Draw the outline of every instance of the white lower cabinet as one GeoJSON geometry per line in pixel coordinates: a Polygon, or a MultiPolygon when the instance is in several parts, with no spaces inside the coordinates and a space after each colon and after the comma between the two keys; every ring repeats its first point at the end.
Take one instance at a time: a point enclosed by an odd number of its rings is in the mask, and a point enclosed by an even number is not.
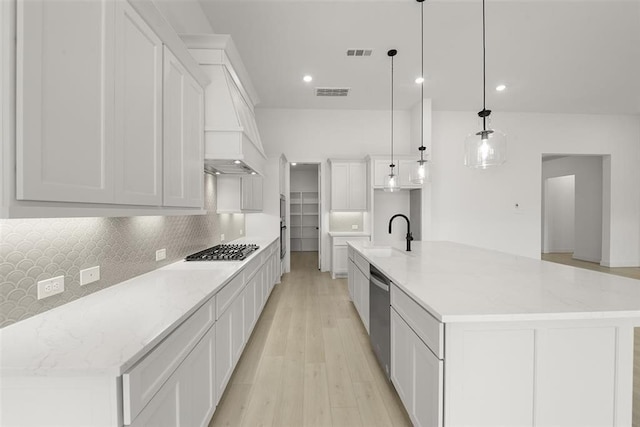
{"type": "Polygon", "coordinates": [[[207,333],[175,372],[171,376],[131,425],[136,427],[191,426],[207,427],[214,412],[217,401],[216,396],[216,389],[213,381],[215,361],[215,343],[216,329],[214,325],[207,333]]]}
{"type": "Polygon", "coordinates": [[[229,307],[226,312],[219,317],[216,322],[216,353],[215,376],[215,381],[217,393],[217,400],[219,401],[230,378],[234,368],[233,357],[233,346],[232,341],[234,326],[237,328],[242,325],[233,325],[233,320],[232,307],[229,307]]]}
{"type": "MultiPolygon", "coordinates": [[[[367,332],[369,332],[369,266],[367,263],[365,270],[367,271],[362,271],[361,267],[352,260],[348,259],[348,286],[350,295],[356,309],[367,332]]],[[[363,269],[366,266],[362,265],[363,269]]]]}
{"type": "Polygon", "coordinates": [[[391,379],[412,421],[415,426],[432,427],[443,426],[443,361],[438,359],[393,308],[391,314],[391,379]]]}

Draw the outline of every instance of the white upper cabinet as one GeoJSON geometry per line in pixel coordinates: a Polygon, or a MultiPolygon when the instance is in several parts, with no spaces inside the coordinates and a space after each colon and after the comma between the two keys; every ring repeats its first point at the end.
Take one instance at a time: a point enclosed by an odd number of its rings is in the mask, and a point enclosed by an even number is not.
{"type": "Polygon", "coordinates": [[[30,0],[17,2],[16,101],[16,199],[23,200],[103,203],[112,203],[114,199],[114,175],[112,170],[114,158],[114,23],[115,1],[30,0]]]}
{"type": "Polygon", "coordinates": [[[116,2],[115,109],[115,160],[116,203],[124,204],[162,206],[162,68],[163,46],[161,40],[157,36],[126,1],[116,2]]]}
{"type": "Polygon", "coordinates": [[[169,49],[165,48],[164,59],[164,205],[169,206],[202,207],[203,202],[202,172],[203,168],[203,113],[204,109],[203,90],[188,73],[169,49]]]}
{"type": "MultiPolygon", "coordinates": [[[[414,167],[417,167],[418,156],[398,155],[394,157],[395,173],[398,177],[398,182],[401,189],[423,188],[421,184],[415,184],[411,182],[411,172],[414,167]]],[[[372,179],[374,188],[383,188],[385,183],[386,176],[388,176],[390,172],[390,156],[370,156],[370,163],[372,167],[372,179]]]]}
{"type": "Polygon", "coordinates": [[[366,163],[363,161],[330,160],[331,170],[331,211],[365,211],[367,208],[367,184],[366,163]]]}
{"type": "Polygon", "coordinates": [[[15,92],[12,79],[1,79],[2,107],[10,111],[3,113],[1,150],[8,154],[0,172],[4,183],[0,211],[3,217],[123,216],[157,214],[195,214],[203,212],[204,126],[203,88],[209,81],[177,35],[150,0],[123,1],[103,0],[25,0],[3,3],[3,11],[11,10],[6,4],[15,6],[15,24],[5,17],[1,24],[9,36],[0,39],[1,52],[15,52],[15,57],[8,55],[5,62],[9,76],[15,71],[15,92]],[[167,82],[163,82],[163,58],[170,47],[172,64],[178,71],[178,80],[169,68],[167,82]],[[165,141],[163,132],[168,130],[172,138],[165,141]],[[165,89],[171,92],[163,103],[165,89]],[[10,44],[15,33],[15,45],[10,44]],[[170,87],[178,81],[178,88],[170,87]]]}
{"type": "Polygon", "coordinates": [[[259,176],[217,175],[217,213],[261,212],[263,208],[263,178],[259,176]]]}

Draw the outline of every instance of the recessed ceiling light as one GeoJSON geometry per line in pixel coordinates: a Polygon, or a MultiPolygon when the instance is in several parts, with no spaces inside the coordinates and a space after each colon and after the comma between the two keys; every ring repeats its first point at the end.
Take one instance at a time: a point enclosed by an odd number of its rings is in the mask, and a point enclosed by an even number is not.
{"type": "Polygon", "coordinates": [[[220,175],[221,174],[218,170],[217,172],[216,170],[215,175],[220,175]]]}
{"type": "Polygon", "coordinates": [[[241,164],[241,161],[240,160],[236,160],[235,159],[234,164],[241,164]]]}
{"type": "Polygon", "coordinates": [[[256,173],[257,172],[253,171],[252,170],[251,175],[256,175],[256,173]]]}
{"type": "Polygon", "coordinates": [[[305,75],[303,78],[303,81],[308,83],[312,81],[313,79],[313,77],[309,75],[305,75]]]}
{"type": "Polygon", "coordinates": [[[292,162],[291,165],[291,166],[295,166],[298,164],[296,162],[292,162]]]}
{"type": "Polygon", "coordinates": [[[500,92],[505,90],[506,89],[506,85],[502,84],[501,84],[496,87],[496,90],[500,92]]]}
{"type": "Polygon", "coordinates": [[[415,83],[418,84],[422,84],[424,82],[424,78],[422,77],[418,77],[415,79],[415,83]]]}

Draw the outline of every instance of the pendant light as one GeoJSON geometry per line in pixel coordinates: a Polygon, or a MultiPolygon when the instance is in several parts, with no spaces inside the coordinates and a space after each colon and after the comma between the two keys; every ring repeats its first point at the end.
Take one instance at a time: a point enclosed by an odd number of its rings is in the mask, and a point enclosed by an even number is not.
{"type": "Polygon", "coordinates": [[[384,192],[394,192],[399,190],[398,178],[395,174],[395,167],[393,155],[394,142],[394,57],[397,53],[398,50],[392,49],[386,52],[391,59],[391,154],[390,173],[385,177],[384,192]]]}
{"type": "Polygon", "coordinates": [[[424,159],[424,154],[426,149],[424,146],[424,87],[425,83],[424,74],[424,0],[415,0],[421,4],[421,81],[421,94],[420,98],[421,108],[421,114],[420,121],[421,119],[420,136],[420,147],[418,148],[420,155],[420,160],[417,161],[417,165],[411,172],[411,182],[415,184],[422,184],[429,179],[428,161],[424,159]]]}
{"type": "Polygon", "coordinates": [[[468,135],[465,141],[465,153],[464,164],[469,167],[483,169],[503,164],[506,160],[506,135],[498,130],[487,128],[487,120],[491,114],[491,110],[487,110],[486,105],[486,40],[485,17],[485,0],[482,0],[482,30],[483,52],[483,109],[477,114],[482,120],[483,127],[481,131],[468,135]]]}

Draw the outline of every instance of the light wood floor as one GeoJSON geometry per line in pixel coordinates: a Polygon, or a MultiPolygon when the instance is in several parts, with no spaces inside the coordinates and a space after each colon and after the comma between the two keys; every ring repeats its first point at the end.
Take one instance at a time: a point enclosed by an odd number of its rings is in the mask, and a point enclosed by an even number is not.
{"type": "Polygon", "coordinates": [[[345,279],[331,280],[329,273],[320,273],[317,268],[317,252],[293,252],[291,256],[292,272],[284,275],[282,283],[276,286],[256,326],[209,426],[411,426],[410,421],[392,385],[387,381],[378,365],[369,343],[368,336],[349,298],[345,279]]]}
{"type": "MultiPolygon", "coordinates": [[[[613,268],[603,267],[596,263],[577,260],[572,258],[573,253],[551,253],[547,254],[542,254],[542,259],[544,260],[572,266],[576,267],[583,268],[636,279],[640,279],[640,268],[613,268]]],[[[635,328],[634,353],[634,370],[633,393],[633,427],[640,427],[640,328],[635,328]]]]}

